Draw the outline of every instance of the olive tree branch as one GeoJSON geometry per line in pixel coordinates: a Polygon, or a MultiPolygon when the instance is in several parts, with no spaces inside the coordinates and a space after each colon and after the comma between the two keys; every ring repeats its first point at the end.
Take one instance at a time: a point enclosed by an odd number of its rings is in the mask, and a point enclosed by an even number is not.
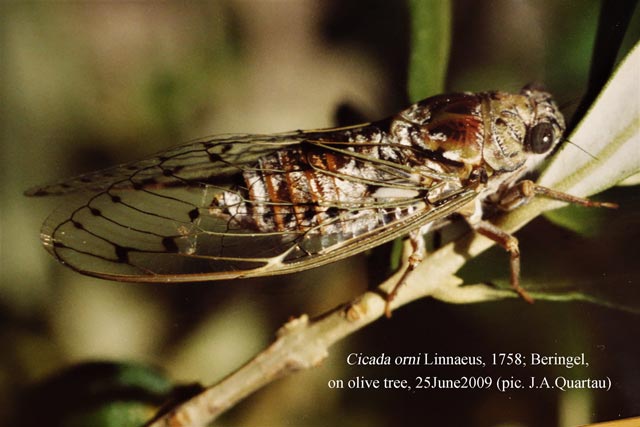
{"type": "MultiPolygon", "coordinates": [[[[384,316],[387,294],[398,282],[404,273],[402,269],[382,283],[375,291],[369,291],[348,303],[340,306],[314,319],[309,319],[307,315],[303,315],[288,322],[279,330],[275,341],[246,364],[235,372],[153,422],[150,427],[193,427],[206,425],[246,396],[275,380],[297,371],[317,366],[328,356],[330,347],[336,342],[384,316]]],[[[493,240],[471,233],[460,240],[448,244],[431,254],[408,276],[401,290],[390,305],[394,310],[417,299],[431,296],[451,302],[468,303],[515,296],[512,291],[495,289],[485,285],[462,286],[462,280],[454,274],[469,259],[478,255],[493,245],[493,240]]],[[[513,232],[541,212],[543,204],[538,210],[528,209],[526,215],[511,213],[497,223],[506,230],[513,232]]],[[[405,245],[405,255],[412,249],[405,245]]]]}
{"type": "MultiPolygon", "coordinates": [[[[246,364],[214,386],[210,387],[148,424],[152,427],[192,427],[206,425],[248,395],[275,380],[297,371],[318,366],[328,355],[329,349],[334,343],[371,323],[384,315],[387,295],[406,272],[402,269],[377,288],[314,319],[304,315],[290,321],[279,330],[275,341],[246,364]]],[[[588,196],[607,188],[640,171],[640,102],[633,105],[619,101],[626,98],[628,93],[640,93],[640,83],[636,70],[640,69],[640,50],[637,45],[619,68],[593,107],[570,138],[571,142],[589,152],[593,157],[576,155],[576,148],[569,144],[558,153],[540,178],[539,184],[578,196],[588,196]]],[[[516,296],[512,291],[496,289],[483,284],[465,285],[455,274],[468,260],[482,253],[494,244],[492,240],[474,233],[470,233],[432,253],[407,276],[405,283],[390,305],[394,310],[417,299],[429,296],[453,303],[470,303],[516,296]]],[[[535,218],[548,210],[557,208],[562,202],[536,198],[525,206],[496,219],[494,223],[506,232],[513,233],[535,218]]],[[[409,250],[405,246],[405,257],[409,250]]]]}

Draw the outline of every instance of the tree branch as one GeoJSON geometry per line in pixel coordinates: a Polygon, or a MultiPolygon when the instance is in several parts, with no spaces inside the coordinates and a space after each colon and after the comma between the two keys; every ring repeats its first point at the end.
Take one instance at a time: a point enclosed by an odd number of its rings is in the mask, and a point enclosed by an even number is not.
{"type": "MultiPolygon", "coordinates": [[[[318,366],[328,355],[329,349],[334,343],[371,323],[384,315],[387,294],[395,285],[404,273],[403,268],[374,290],[367,292],[350,302],[311,320],[305,315],[289,321],[278,331],[277,338],[271,345],[234,373],[153,422],[149,427],[192,427],[206,425],[246,396],[275,380],[297,371],[318,366]]],[[[407,277],[406,282],[391,306],[396,309],[417,299],[431,296],[448,302],[461,303],[478,302],[516,296],[512,291],[495,289],[485,285],[461,286],[463,281],[454,274],[469,259],[476,256],[493,245],[492,241],[479,235],[471,234],[459,240],[446,245],[430,255],[407,277]]],[[[532,212],[528,215],[519,215],[514,219],[512,213],[498,223],[510,231],[514,231],[536,215],[532,212]]],[[[405,252],[410,250],[406,245],[405,252]]]]}

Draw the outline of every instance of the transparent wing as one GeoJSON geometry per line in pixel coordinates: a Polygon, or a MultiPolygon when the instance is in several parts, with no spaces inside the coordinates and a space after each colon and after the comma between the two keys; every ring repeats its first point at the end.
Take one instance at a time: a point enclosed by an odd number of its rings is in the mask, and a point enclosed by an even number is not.
{"type": "MultiPolygon", "coordinates": [[[[198,141],[163,152],[145,160],[81,176],[65,182],[28,190],[27,195],[62,195],[66,202],[46,220],[41,235],[46,248],[61,262],[82,273],[114,280],[149,282],[200,281],[279,274],[307,269],[343,258],[390,240],[422,225],[443,218],[470,202],[477,194],[472,190],[460,189],[429,203],[406,165],[379,158],[368,149],[348,151],[344,145],[332,146],[327,141],[344,141],[344,131],[286,132],[286,134],[229,136],[198,141]],[[277,190],[258,194],[257,188],[273,182],[288,182],[286,198],[277,190]],[[363,197],[372,192],[386,194],[381,189],[391,190],[391,197],[363,197]],[[347,191],[362,191],[358,197],[347,198],[347,191]],[[333,192],[312,187],[333,185],[333,192]],[[332,166],[337,160],[348,167],[337,169],[332,166]],[[295,162],[276,159],[297,157],[295,162]]],[[[370,130],[370,124],[349,131],[370,130]]]]}
{"type": "Polygon", "coordinates": [[[300,142],[306,138],[304,131],[267,135],[225,135],[197,140],[166,150],[146,159],[82,175],[54,184],[31,188],[24,193],[28,196],[37,196],[60,195],[77,192],[133,189],[141,187],[160,187],[196,185],[211,178],[219,180],[223,177],[229,177],[241,171],[243,167],[254,162],[259,158],[272,152],[300,142]]]}

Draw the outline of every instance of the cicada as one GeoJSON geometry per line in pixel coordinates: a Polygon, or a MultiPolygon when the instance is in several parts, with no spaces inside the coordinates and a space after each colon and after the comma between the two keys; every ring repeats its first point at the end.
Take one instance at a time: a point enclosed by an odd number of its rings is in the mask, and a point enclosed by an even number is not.
{"type": "Polygon", "coordinates": [[[446,94],[425,99],[384,120],[354,126],[263,135],[250,134],[209,137],[172,148],[144,159],[26,191],[27,196],[63,196],[69,199],[45,221],[40,235],[45,247],[61,263],[81,273],[111,280],[137,282],[187,282],[275,275],[296,272],[336,261],[408,234],[415,246],[409,267],[414,267],[424,256],[423,233],[461,216],[477,231],[494,239],[511,253],[511,284],[524,298],[529,298],[519,285],[519,253],[516,239],[482,218],[488,204],[503,209],[513,209],[537,193],[588,206],[606,205],[548,190],[522,178],[535,169],[560,143],[566,124],[550,93],[530,85],[518,93],[491,92],[446,94]]]}

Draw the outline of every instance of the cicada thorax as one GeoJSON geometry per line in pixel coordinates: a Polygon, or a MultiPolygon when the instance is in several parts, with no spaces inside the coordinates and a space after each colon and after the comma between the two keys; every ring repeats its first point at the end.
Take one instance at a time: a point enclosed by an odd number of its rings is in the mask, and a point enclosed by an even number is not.
{"type": "MultiPolygon", "coordinates": [[[[470,163],[477,163],[480,159],[482,142],[483,126],[481,104],[481,97],[474,94],[454,94],[438,96],[418,103],[399,114],[399,118],[404,119],[406,126],[413,126],[412,133],[412,143],[425,151],[426,156],[439,154],[442,159],[470,163]]],[[[398,125],[403,126],[402,121],[398,121],[398,125]]]]}
{"type": "Polygon", "coordinates": [[[538,165],[558,143],[564,130],[564,120],[548,93],[526,88],[519,94],[499,92],[468,93],[438,96],[418,103],[400,114],[408,122],[403,126],[410,126],[417,130],[410,133],[414,144],[423,148],[426,157],[434,159],[429,166],[450,165],[448,171],[457,173],[463,185],[478,176],[486,176],[493,182],[487,191],[494,194],[505,181],[514,182],[525,173],[536,169],[538,165]],[[459,166],[457,171],[450,166],[459,166]],[[546,140],[540,136],[546,133],[546,140]]]}

